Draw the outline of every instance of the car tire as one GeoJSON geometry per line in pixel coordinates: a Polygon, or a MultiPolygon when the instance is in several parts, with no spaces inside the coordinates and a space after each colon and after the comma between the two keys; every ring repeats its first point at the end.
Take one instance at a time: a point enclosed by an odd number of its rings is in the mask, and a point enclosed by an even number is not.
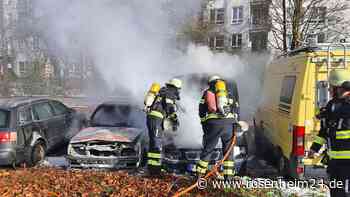
{"type": "Polygon", "coordinates": [[[35,146],[30,146],[26,152],[26,163],[29,167],[33,167],[34,166],[40,162],[43,161],[46,155],[46,148],[44,144],[41,140],[39,140],[33,145],[35,146]]]}
{"type": "Polygon", "coordinates": [[[280,176],[287,177],[289,174],[289,164],[288,159],[284,156],[282,151],[281,148],[278,147],[276,151],[277,159],[277,169],[280,176]]]}

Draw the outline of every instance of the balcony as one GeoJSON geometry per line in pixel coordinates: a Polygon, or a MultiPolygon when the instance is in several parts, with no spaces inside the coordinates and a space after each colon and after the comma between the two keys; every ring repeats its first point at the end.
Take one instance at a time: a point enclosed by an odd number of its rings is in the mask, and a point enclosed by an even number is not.
{"type": "Polygon", "coordinates": [[[267,23],[265,24],[250,24],[250,32],[254,32],[269,31],[271,28],[271,24],[267,23]]]}
{"type": "Polygon", "coordinates": [[[267,19],[270,17],[266,17],[266,18],[258,20],[255,20],[251,19],[250,22],[250,32],[254,32],[269,31],[271,28],[271,20],[267,19]]]}
{"type": "Polygon", "coordinates": [[[271,0],[250,0],[250,4],[253,5],[270,4],[271,2],[271,0]]]}

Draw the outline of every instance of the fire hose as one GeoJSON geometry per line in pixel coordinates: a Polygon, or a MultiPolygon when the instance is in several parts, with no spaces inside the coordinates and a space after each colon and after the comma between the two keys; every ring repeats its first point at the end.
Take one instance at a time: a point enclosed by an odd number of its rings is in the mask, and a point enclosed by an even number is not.
{"type": "MultiPolygon", "coordinates": [[[[231,140],[231,142],[229,148],[225,154],[222,160],[221,160],[214,165],[214,166],[203,178],[207,180],[209,178],[214,175],[216,175],[218,171],[220,166],[223,165],[224,161],[227,160],[228,157],[231,153],[236,143],[236,135],[234,135],[231,140]]],[[[172,196],[174,197],[179,197],[184,195],[187,193],[188,193],[197,187],[197,182],[193,184],[185,189],[181,191],[179,191],[172,196]]]]}

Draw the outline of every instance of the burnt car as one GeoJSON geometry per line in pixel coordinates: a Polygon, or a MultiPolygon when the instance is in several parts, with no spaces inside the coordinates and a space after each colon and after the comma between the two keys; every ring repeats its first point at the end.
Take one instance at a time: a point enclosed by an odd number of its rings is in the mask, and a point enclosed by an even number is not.
{"type": "Polygon", "coordinates": [[[136,168],[143,165],[144,154],[146,153],[148,140],[145,125],[145,114],[137,107],[126,103],[110,102],[107,102],[100,104],[92,114],[90,120],[90,126],[82,130],[75,136],[71,140],[68,147],[68,153],[67,158],[71,168],[102,168],[109,169],[132,168],[136,168]]]}
{"type": "MultiPolygon", "coordinates": [[[[171,138],[166,140],[171,142],[166,145],[163,150],[164,154],[163,164],[167,171],[177,173],[190,173],[190,169],[200,160],[200,155],[202,151],[202,130],[199,118],[195,117],[198,113],[197,108],[192,108],[191,111],[183,110],[178,116],[184,120],[180,120],[180,127],[174,136],[171,132],[166,138],[171,138]],[[193,123],[193,121],[188,124],[182,122],[192,118],[198,118],[197,122],[193,123]],[[189,130],[191,134],[191,138],[187,134],[189,130]],[[196,114],[188,117],[188,114],[196,114]],[[194,143],[200,139],[200,143],[194,143]],[[189,143],[182,143],[187,140],[189,143]],[[198,133],[201,135],[194,135],[198,133]],[[184,135],[182,137],[178,135],[184,135]]],[[[176,77],[178,77],[184,81],[184,85],[182,93],[182,102],[187,103],[193,103],[193,98],[188,98],[188,95],[183,95],[191,93],[191,97],[200,98],[203,90],[207,87],[207,83],[209,75],[208,73],[195,73],[176,77]]],[[[236,106],[235,111],[238,115],[238,121],[240,117],[239,98],[237,85],[234,80],[226,80],[229,92],[234,100],[236,106]]],[[[209,165],[210,168],[223,157],[222,145],[220,140],[211,157],[211,162],[209,165]]],[[[242,131],[238,128],[237,136],[240,138],[242,131]]],[[[197,106],[199,101],[195,100],[195,104],[197,106]]],[[[244,153],[243,146],[240,153],[244,153]]],[[[237,146],[235,149],[240,150],[237,146]]]]}
{"type": "Polygon", "coordinates": [[[68,142],[69,136],[76,134],[83,127],[86,122],[85,116],[66,106],[62,103],[58,101],[44,98],[22,97],[14,97],[12,98],[4,98],[0,99],[0,165],[15,165],[25,162],[27,165],[32,166],[43,160],[47,152],[54,149],[60,145],[68,142]]]}

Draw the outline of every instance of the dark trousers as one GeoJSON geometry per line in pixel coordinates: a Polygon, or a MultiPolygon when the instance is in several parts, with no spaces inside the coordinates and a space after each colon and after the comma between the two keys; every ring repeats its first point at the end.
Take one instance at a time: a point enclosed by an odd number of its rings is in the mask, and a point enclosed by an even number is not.
{"type": "Polygon", "coordinates": [[[149,138],[149,148],[147,156],[147,160],[148,168],[153,173],[159,173],[161,170],[161,159],[162,141],[162,119],[152,116],[148,115],[147,118],[147,123],[149,138]]]}
{"type": "Polygon", "coordinates": [[[338,188],[330,188],[331,193],[331,197],[349,197],[350,195],[349,190],[350,192],[350,161],[344,161],[330,160],[329,163],[328,168],[328,172],[330,177],[330,181],[341,181],[342,185],[338,188]],[[348,188],[348,192],[346,192],[346,188],[348,188]]]}
{"type": "MultiPolygon", "coordinates": [[[[219,119],[221,120],[209,120],[206,122],[202,124],[203,132],[204,132],[203,139],[203,150],[201,154],[201,160],[208,161],[210,160],[212,152],[213,152],[217,145],[219,141],[220,138],[222,142],[223,153],[225,154],[228,150],[233,136],[233,123],[223,120],[219,119]]],[[[232,160],[233,158],[233,154],[230,154],[227,160],[232,160]]]]}
{"type": "MultiPolygon", "coordinates": [[[[234,135],[233,130],[233,124],[231,121],[219,119],[213,119],[206,122],[202,124],[203,129],[204,133],[203,138],[203,150],[201,154],[201,159],[199,160],[203,161],[201,166],[201,162],[199,164],[199,169],[197,168],[198,174],[203,174],[205,171],[200,172],[200,169],[205,169],[207,165],[211,159],[211,156],[219,141],[220,138],[222,143],[222,150],[224,155],[229,149],[233,135],[234,135]]],[[[233,176],[234,172],[233,153],[230,153],[228,157],[224,163],[224,176],[233,176]]]]}

